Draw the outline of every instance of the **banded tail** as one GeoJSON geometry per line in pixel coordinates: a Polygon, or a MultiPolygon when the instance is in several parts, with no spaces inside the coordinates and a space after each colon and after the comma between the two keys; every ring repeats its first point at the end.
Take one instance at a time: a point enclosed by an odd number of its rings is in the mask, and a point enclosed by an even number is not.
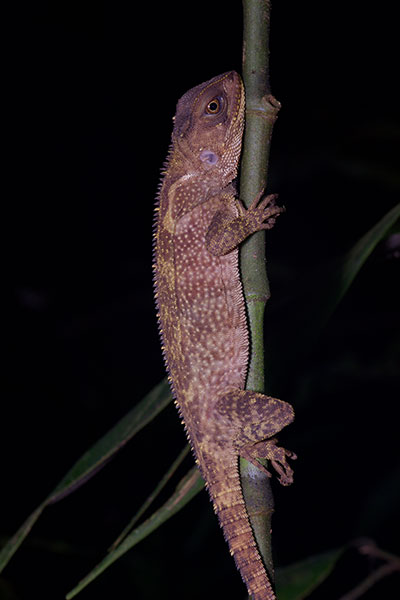
{"type": "Polygon", "coordinates": [[[212,464],[206,460],[207,470],[208,491],[212,501],[226,540],[237,567],[247,588],[249,594],[253,600],[275,600],[276,597],[257,545],[246,508],[240,481],[238,456],[233,454],[230,458],[226,457],[223,470],[220,464],[212,464]]]}

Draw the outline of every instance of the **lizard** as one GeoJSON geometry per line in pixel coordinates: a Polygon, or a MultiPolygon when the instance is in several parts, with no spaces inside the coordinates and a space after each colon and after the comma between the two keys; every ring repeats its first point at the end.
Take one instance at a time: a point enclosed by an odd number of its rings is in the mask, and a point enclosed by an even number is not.
{"type": "Polygon", "coordinates": [[[285,457],[295,458],[294,454],[278,446],[274,435],[293,420],[295,414],[290,404],[257,392],[244,390],[249,358],[249,335],[238,262],[238,245],[253,232],[271,228],[282,209],[275,204],[276,195],[258,196],[247,210],[237,197],[234,184],[236,178],[244,129],[245,93],[241,77],[231,70],[191,89],[178,100],[169,152],[163,169],[156,202],[154,232],[154,289],[163,354],[174,399],[182,419],[188,439],[236,565],[253,600],[275,600],[275,594],[256,543],[244,502],[239,473],[239,457],[243,457],[271,476],[258,459],[268,459],[276,470],[283,485],[291,484],[293,472],[285,457]]]}

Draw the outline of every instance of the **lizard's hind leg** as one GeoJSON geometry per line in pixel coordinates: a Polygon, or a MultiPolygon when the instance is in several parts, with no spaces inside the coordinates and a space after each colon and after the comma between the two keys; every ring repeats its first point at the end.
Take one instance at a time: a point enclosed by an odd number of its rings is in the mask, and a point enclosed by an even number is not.
{"type": "Polygon", "coordinates": [[[292,452],[282,447],[276,445],[278,440],[274,439],[265,440],[251,444],[245,445],[238,449],[240,456],[250,462],[271,477],[270,471],[261,463],[259,459],[265,459],[269,460],[279,476],[279,480],[282,485],[290,485],[293,481],[293,470],[287,462],[285,458],[297,459],[296,455],[292,452]]]}
{"type": "Polygon", "coordinates": [[[294,419],[294,412],[291,405],[283,401],[253,391],[238,389],[228,391],[220,396],[216,406],[219,415],[228,421],[234,432],[234,443],[239,455],[244,458],[269,475],[269,471],[260,463],[258,459],[268,459],[279,475],[280,482],[285,486],[293,482],[293,471],[286,461],[286,457],[297,458],[293,453],[278,446],[276,439],[270,439],[294,419]]]}

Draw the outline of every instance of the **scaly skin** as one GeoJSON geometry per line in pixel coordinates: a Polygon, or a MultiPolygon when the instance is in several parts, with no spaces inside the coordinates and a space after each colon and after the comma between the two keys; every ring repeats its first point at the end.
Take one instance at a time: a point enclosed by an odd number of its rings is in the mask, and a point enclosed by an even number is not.
{"type": "Polygon", "coordinates": [[[160,189],[156,216],[154,268],[155,272],[155,291],[164,355],[175,400],[184,422],[187,434],[232,555],[253,600],[273,600],[275,596],[255,542],[242,494],[238,466],[239,455],[266,471],[256,458],[270,459],[284,485],[292,482],[292,471],[286,462],[286,456],[294,456],[278,446],[272,436],[293,420],[293,408],[285,402],[254,392],[244,390],[248,361],[248,329],[238,265],[238,244],[254,231],[271,228],[281,209],[275,206],[273,195],[256,202],[246,211],[236,197],[232,181],[236,176],[242,141],[244,118],[244,87],[236,72],[228,72],[189,90],[178,102],[170,151],[160,189]]]}

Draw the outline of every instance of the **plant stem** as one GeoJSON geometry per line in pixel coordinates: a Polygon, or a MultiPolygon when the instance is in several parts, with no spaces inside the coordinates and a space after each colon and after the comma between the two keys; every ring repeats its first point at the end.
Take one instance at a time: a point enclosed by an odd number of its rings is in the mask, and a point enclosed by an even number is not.
{"type": "MultiPolygon", "coordinates": [[[[270,0],[243,0],[244,33],[243,38],[243,76],[246,92],[246,120],[240,176],[240,198],[248,207],[260,191],[266,188],[270,145],[273,127],[281,104],[271,96],[269,81],[269,40],[270,0]]],[[[263,323],[265,306],[270,294],[269,284],[265,264],[265,232],[258,232],[249,238],[242,246],[240,255],[241,273],[247,308],[250,331],[250,361],[247,382],[247,389],[263,392],[265,386],[264,371],[263,323]]],[[[273,567],[271,551],[271,519],[273,511],[273,499],[269,478],[257,468],[242,459],[240,464],[243,491],[247,508],[258,546],[271,580],[273,580],[273,567]]]]}

